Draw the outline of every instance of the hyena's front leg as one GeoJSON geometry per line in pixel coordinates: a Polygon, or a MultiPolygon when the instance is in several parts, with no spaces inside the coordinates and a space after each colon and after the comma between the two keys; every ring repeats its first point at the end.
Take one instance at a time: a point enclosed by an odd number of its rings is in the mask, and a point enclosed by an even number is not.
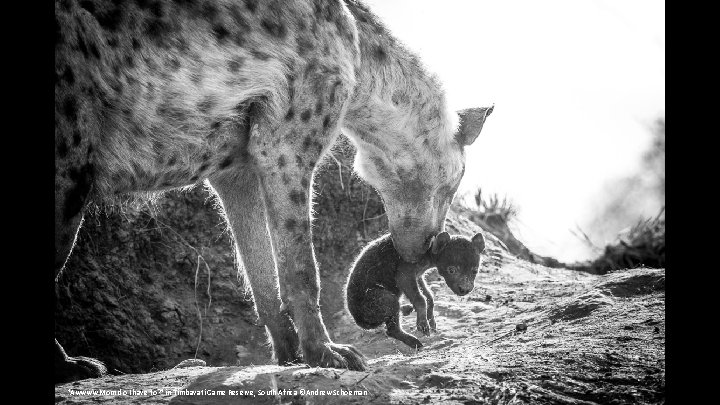
{"type": "Polygon", "coordinates": [[[322,318],[319,305],[319,278],[312,244],[310,207],[312,194],[311,189],[312,172],[324,148],[336,138],[337,132],[333,133],[339,114],[316,115],[312,107],[295,114],[288,114],[280,128],[269,129],[261,124],[253,127],[250,144],[252,152],[258,161],[268,223],[277,265],[283,302],[287,305],[297,330],[305,362],[310,366],[338,367],[359,370],[365,370],[365,360],[361,353],[349,345],[336,344],[330,339],[322,318]]]}
{"type": "MultiPolygon", "coordinates": [[[[355,370],[365,370],[364,357],[351,346],[332,343],[321,316],[319,304],[319,279],[311,239],[309,206],[310,208],[310,172],[299,172],[289,160],[295,160],[294,155],[289,155],[283,168],[277,172],[267,173],[263,176],[263,186],[269,227],[279,275],[282,297],[290,312],[297,329],[305,362],[312,366],[347,368],[355,370]]],[[[280,155],[278,159],[282,160],[284,155],[280,155]]]]}
{"type": "Polygon", "coordinates": [[[281,365],[288,365],[299,361],[298,336],[289,317],[288,311],[283,309],[278,286],[278,279],[269,235],[267,229],[263,202],[257,174],[251,171],[224,173],[211,178],[210,183],[220,199],[227,220],[233,235],[239,256],[242,262],[251,287],[253,297],[260,320],[266,327],[272,342],[275,360],[281,365]]]}

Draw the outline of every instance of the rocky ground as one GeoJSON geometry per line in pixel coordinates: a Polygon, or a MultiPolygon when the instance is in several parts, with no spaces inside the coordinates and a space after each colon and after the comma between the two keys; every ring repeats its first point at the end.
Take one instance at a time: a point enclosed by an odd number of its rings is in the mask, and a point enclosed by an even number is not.
{"type": "MultiPolygon", "coordinates": [[[[492,250],[496,257],[476,281],[476,289],[468,296],[460,298],[453,295],[445,285],[430,273],[429,282],[436,295],[437,333],[420,339],[426,346],[417,352],[385,336],[383,331],[361,331],[346,317],[336,321],[334,336],[337,341],[352,343],[369,358],[369,369],[365,372],[303,367],[281,367],[269,365],[234,367],[192,367],[82,381],[56,386],[56,402],[63,404],[113,403],[182,404],[265,403],[322,404],[336,403],[409,404],[437,403],[452,404],[618,404],[627,403],[652,404],[664,402],[665,368],[665,271],[661,269],[634,269],[598,276],[562,269],[553,269],[503,257],[492,250]],[[116,390],[155,391],[146,393],[117,392],[84,396],[77,394],[82,390],[116,390]],[[193,395],[190,391],[204,391],[204,395],[193,395]]],[[[414,315],[405,318],[405,328],[418,335],[414,327],[414,315]]]]}
{"type": "MultiPolygon", "coordinates": [[[[161,198],[152,210],[127,208],[88,214],[74,252],[56,286],[55,334],[69,354],[95,357],[106,363],[112,376],[55,386],[56,402],[63,404],[166,404],[217,404],[242,402],[311,404],[342,403],[552,404],[664,403],[665,394],[665,294],[663,269],[634,269],[599,275],[546,266],[519,259],[509,244],[463,209],[453,208],[447,217],[448,232],[470,236],[483,230],[488,244],[474,292],[462,298],[453,295],[433,272],[426,276],[436,296],[437,333],[420,339],[426,346],[417,352],[377,331],[364,331],[353,324],[340,299],[351,261],[369,241],[388,231],[378,194],[351,175],[352,149],[345,144],[336,149],[316,176],[316,218],[313,235],[322,281],[321,308],[333,340],[353,344],[369,358],[368,372],[272,365],[263,327],[257,323],[251,295],[235,269],[232,245],[222,220],[202,189],[161,198]],[[172,368],[187,358],[203,359],[209,367],[172,368]],[[202,396],[176,390],[205,391],[202,396]],[[97,390],[82,396],[81,390],[97,390]],[[243,398],[241,391],[253,391],[243,398]]],[[[412,314],[405,318],[405,329],[417,335],[412,314]]]]}

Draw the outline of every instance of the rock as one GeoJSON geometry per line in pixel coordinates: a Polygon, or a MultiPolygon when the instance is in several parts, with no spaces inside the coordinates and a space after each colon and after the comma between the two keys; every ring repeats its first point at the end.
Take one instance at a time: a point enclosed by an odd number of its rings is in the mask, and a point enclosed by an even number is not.
{"type": "Polygon", "coordinates": [[[246,347],[242,345],[236,345],[235,348],[236,350],[236,354],[239,359],[243,359],[248,357],[252,355],[251,354],[247,347],[246,347]]]}
{"type": "Polygon", "coordinates": [[[175,368],[179,368],[198,367],[204,367],[206,366],[206,362],[204,360],[200,359],[186,359],[181,362],[174,367],[175,368]]]}

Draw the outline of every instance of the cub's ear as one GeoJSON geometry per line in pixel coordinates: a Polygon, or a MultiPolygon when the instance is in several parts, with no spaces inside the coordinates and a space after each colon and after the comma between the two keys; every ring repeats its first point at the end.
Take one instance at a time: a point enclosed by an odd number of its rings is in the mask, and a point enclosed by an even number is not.
{"type": "Polygon", "coordinates": [[[442,250],[443,250],[450,240],[450,236],[445,230],[435,237],[431,247],[431,254],[438,254],[442,250]]]}
{"type": "Polygon", "coordinates": [[[485,241],[484,236],[480,233],[478,233],[474,235],[472,239],[472,243],[476,250],[478,254],[482,253],[484,251],[485,247],[485,241]]]}
{"type": "Polygon", "coordinates": [[[459,118],[459,124],[458,129],[455,135],[456,140],[462,145],[469,145],[473,143],[479,135],[483,127],[486,118],[491,114],[494,109],[494,105],[489,107],[471,108],[462,110],[458,112],[459,118]]]}

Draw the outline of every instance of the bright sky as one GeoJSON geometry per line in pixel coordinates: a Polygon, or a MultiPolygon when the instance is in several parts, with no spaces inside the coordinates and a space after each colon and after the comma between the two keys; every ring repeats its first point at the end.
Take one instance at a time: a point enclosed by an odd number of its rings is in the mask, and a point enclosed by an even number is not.
{"type": "Polygon", "coordinates": [[[562,260],[582,259],[588,252],[569,230],[593,214],[590,207],[605,183],[629,174],[639,167],[641,153],[650,145],[651,133],[648,129],[655,118],[665,115],[665,1],[637,0],[444,0],[366,0],[367,4],[406,45],[420,55],[430,70],[438,75],[445,86],[450,106],[455,109],[495,104],[495,109],[475,144],[468,148],[466,174],[458,192],[463,193],[481,186],[485,194],[496,193],[510,197],[520,208],[517,236],[537,253],[551,255],[562,260]]]}

